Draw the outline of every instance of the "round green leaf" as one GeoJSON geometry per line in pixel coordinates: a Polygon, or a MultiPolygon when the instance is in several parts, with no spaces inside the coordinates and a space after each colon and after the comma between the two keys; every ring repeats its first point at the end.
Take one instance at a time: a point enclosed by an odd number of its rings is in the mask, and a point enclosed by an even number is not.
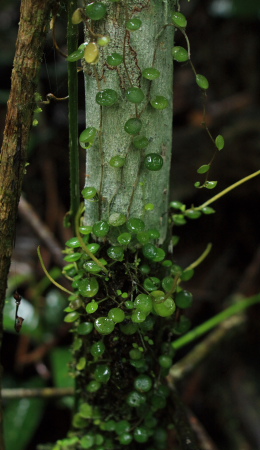
{"type": "Polygon", "coordinates": [[[216,148],[217,146],[218,150],[222,150],[224,147],[224,143],[225,145],[224,139],[222,135],[218,135],[215,140],[216,148]]]}
{"type": "Polygon", "coordinates": [[[206,164],[208,165],[204,165],[200,166],[197,170],[197,173],[202,174],[208,172],[210,168],[210,164],[206,164]]]}
{"type": "Polygon", "coordinates": [[[196,82],[200,88],[205,89],[203,90],[207,90],[209,86],[209,83],[206,77],[202,75],[198,74],[196,76],[196,82]]]}

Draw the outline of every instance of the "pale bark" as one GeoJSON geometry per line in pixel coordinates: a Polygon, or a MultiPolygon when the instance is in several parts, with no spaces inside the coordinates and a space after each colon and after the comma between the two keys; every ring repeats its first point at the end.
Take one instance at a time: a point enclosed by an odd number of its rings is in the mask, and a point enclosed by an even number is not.
{"type": "MultiPolygon", "coordinates": [[[[87,150],[86,159],[86,186],[94,186],[99,194],[99,202],[86,201],[85,222],[91,225],[99,219],[107,220],[111,213],[122,213],[130,217],[139,217],[145,221],[147,228],[156,228],[161,231],[161,243],[166,236],[170,165],[172,146],[172,138],[173,64],[171,52],[173,45],[174,26],[164,26],[171,23],[172,1],[144,0],[134,0],[136,1],[115,3],[107,2],[108,16],[95,27],[95,33],[109,35],[111,39],[109,46],[101,49],[100,62],[95,66],[84,64],[86,92],[86,125],[95,127],[101,132],[93,147],[87,150]],[[124,123],[130,118],[136,116],[136,106],[126,100],[125,91],[131,86],[123,63],[113,69],[105,63],[106,57],[114,52],[125,54],[125,60],[132,85],[143,88],[146,98],[142,103],[137,105],[137,113],[143,123],[141,134],[149,138],[149,146],[144,150],[136,150],[131,143],[131,136],[124,131],[124,123]],[[110,107],[100,107],[95,101],[97,92],[108,88],[116,90],[120,96],[117,104],[110,107]],[[148,171],[143,164],[145,154],[158,153],[164,158],[164,165],[160,171],[148,171]],[[169,99],[169,107],[161,111],[155,110],[148,101],[156,95],[161,95],[169,99]],[[160,71],[160,77],[153,82],[141,77],[142,70],[148,67],[154,67],[160,71]],[[142,20],[142,26],[139,30],[130,32],[125,29],[125,20],[132,17],[137,17],[142,20]],[[109,159],[116,154],[127,158],[125,166],[119,169],[109,166],[109,159]],[[153,211],[144,211],[145,203],[152,203],[156,206],[153,211]]],[[[91,39],[88,31],[85,39],[91,39]]]]}

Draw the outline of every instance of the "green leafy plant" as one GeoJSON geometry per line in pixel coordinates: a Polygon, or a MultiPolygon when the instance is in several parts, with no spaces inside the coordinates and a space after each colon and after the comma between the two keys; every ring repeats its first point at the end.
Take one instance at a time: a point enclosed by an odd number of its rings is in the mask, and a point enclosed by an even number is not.
{"type": "MultiPolygon", "coordinates": [[[[83,66],[87,83],[91,87],[86,107],[93,112],[93,119],[79,137],[80,145],[87,150],[88,161],[100,160],[100,171],[93,185],[87,183],[82,192],[85,202],[84,207],[80,207],[75,217],[75,237],[66,242],[64,276],[70,281],[73,291],[69,292],[65,321],[73,324],[74,341],[72,348],[71,374],[75,378],[79,397],[68,438],[56,443],[53,450],[65,450],[71,445],[75,448],[102,449],[141,448],[162,450],[167,448],[167,431],[171,426],[171,416],[165,412],[171,409],[171,394],[166,379],[173,364],[176,350],[204,333],[224,319],[258,301],[258,296],[233,306],[194,330],[189,331],[191,324],[184,312],[193,305],[193,295],[181,284],[194,276],[194,269],[205,260],[210,250],[211,244],[196,261],[185,268],[176,264],[165,243],[165,230],[159,226],[158,213],[151,227],[147,214],[154,209],[154,192],[145,194],[141,209],[132,208],[136,196],[145,189],[146,183],[154,183],[154,175],[163,169],[165,157],[160,151],[155,152],[145,125],[148,117],[159,118],[170,105],[170,98],[154,83],[161,78],[161,72],[155,66],[159,38],[170,30],[179,29],[187,41],[187,49],[174,46],[171,50],[173,59],[178,62],[189,61],[195,76],[195,81],[204,94],[209,87],[207,77],[197,73],[190,59],[190,44],[185,30],[187,23],[185,16],[177,10],[171,13],[171,22],[165,22],[156,37],[151,66],[138,68],[136,74],[131,72],[131,56],[126,41],[136,33],[141,33],[144,22],[143,15],[131,17],[129,6],[119,3],[120,12],[125,14],[123,25],[125,36],[115,53],[111,27],[108,48],[102,47],[104,22],[109,26],[115,5],[99,2],[87,4],[85,12],[86,38],[93,41],[85,47],[83,66]],[[128,199],[128,207],[116,202],[120,190],[127,182],[127,168],[130,159],[138,175],[128,199]],[[107,141],[117,149],[118,137],[105,131],[114,117],[119,117],[119,125],[126,134],[119,153],[107,151],[107,141]],[[106,84],[99,75],[108,64],[108,79],[113,68],[122,67],[125,85],[118,88],[118,81],[106,84]],[[105,174],[116,170],[122,173],[116,176],[116,189],[111,198],[105,203],[102,196],[107,196],[105,174]],[[130,114],[124,118],[124,105],[129,105],[130,114]]],[[[173,212],[170,216],[172,226],[184,225],[188,219],[197,219],[203,214],[211,214],[215,212],[209,205],[238,185],[259,174],[259,170],[221,192],[198,207],[188,208],[178,200],[170,203],[173,212]]],[[[199,167],[198,174],[207,174],[204,183],[196,182],[194,187],[214,189],[218,182],[207,179],[215,157],[215,153],[210,162],[199,167]]],[[[224,138],[219,134],[214,140],[205,122],[204,127],[218,152],[224,148],[224,138]]]]}
{"type": "MultiPolygon", "coordinates": [[[[167,450],[168,433],[172,427],[173,398],[169,380],[178,350],[204,334],[227,318],[260,301],[259,296],[241,300],[207,321],[193,329],[186,312],[194,303],[193,294],[185,288],[185,282],[193,277],[196,269],[207,257],[211,249],[210,243],[198,258],[185,268],[176,263],[172,250],[178,239],[172,234],[175,227],[185,225],[188,220],[197,219],[216,212],[210,205],[236,187],[260,174],[260,170],[233,184],[200,205],[188,207],[178,200],[168,199],[168,181],[170,164],[172,108],[171,76],[173,60],[179,63],[188,61],[194,74],[194,81],[205,97],[210,84],[205,76],[197,73],[190,57],[190,43],[186,33],[187,19],[179,10],[178,2],[151,2],[159,17],[152,36],[153,46],[149,53],[142,56],[150,26],[148,5],[142,1],[139,10],[120,0],[86,2],[83,8],[68,7],[69,54],[68,58],[69,90],[71,180],[71,209],[65,223],[74,229],[74,236],[66,242],[64,253],[65,266],[62,273],[72,286],[65,289],[45,267],[39,247],[38,254],[43,270],[51,282],[69,297],[64,312],[64,321],[71,326],[73,341],[68,359],[68,349],[51,354],[52,362],[69,365],[70,380],[75,382],[75,406],[73,411],[72,424],[67,436],[48,447],[54,450],[86,449],[101,450],[138,449],[167,450]],[[87,115],[86,127],[78,137],[77,104],[77,87],[78,65],[81,59],[87,88],[86,103],[87,115]],[[81,151],[86,151],[87,169],[86,183],[81,192],[84,203],[81,203],[78,170],[78,145],[81,151]],[[174,33],[178,30],[184,37],[187,48],[173,45],[174,33]],[[83,22],[85,31],[84,42],[78,46],[77,27],[83,22]]],[[[217,153],[225,147],[224,136],[213,137],[206,124],[206,109],[204,104],[204,127],[215,149],[213,157],[197,169],[197,174],[205,176],[204,182],[195,182],[195,188],[214,189],[218,184],[208,178],[217,153]]],[[[60,376],[62,372],[56,369],[57,385],[68,384],[60,376]]],[[[39,404],[39,414],[43,407],[39,404]]]]}

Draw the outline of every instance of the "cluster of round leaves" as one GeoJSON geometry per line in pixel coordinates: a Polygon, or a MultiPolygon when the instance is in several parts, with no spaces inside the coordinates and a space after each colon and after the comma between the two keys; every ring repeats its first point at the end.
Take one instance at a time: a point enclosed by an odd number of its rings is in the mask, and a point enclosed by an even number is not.
{"type": "MultiPolygon", "coordinates": [[[[128,445],[145,444],[147,449],[165,450],[167,441],[167,426],[158,421],[157,416],[166,406],[169,393],[166,386],[159,384],[152,371],[154,364],[146,347],[153,346],[152,333],[159,319],[164,317],[170,326],[171,331],[178,335],[186,332],[190,323],[182,314],[178,322],[169,319],[173,318],[176,307],[183,311],[192,304],[192,294],[175,286],[177,278],[188,279],[193,273],[187,273],[167,259],[164,251],[155,244],[161,235],[156,229],[145,229],[144,223],[141,219],[133,217],[127,220],[123,213],[114,213],[105,221],[98,221],[92,226],[82,226],[78,228],[85,246],[77,237],[72,238],[66,243],[67,249],[65,259],[69,265],[65,267],[65,273],[71,278],[75,294],[71,295],[65,322],[77,322],[76,337],[73,344],[73,351],[78,355],[75,370],[76,376],[82,376],[85,380],[89,403],[83,400],[73,418],[73,428],[80,431],[73,438],[79,447],[98,450],[107,449],[115,450],[128,445]],[[132,345],[121,362],[131,367],[135,374],[125,398],[124,410],[128,419],[104,418],[101,408],[95,407],[97,397],[108,391],[115,375],[111,357],[110,341],[118,337],[118,332],[128,336],[132,345]],[[109,278],[103,272],[102,267],[106,267],[111,272],[120,266],[129,247],[136,248],[137,243],[140,247],[140,261],[136,267],[140,281],[139,294],[117,291],[115,295],[105,297],[109,292],[109,278]],[[96,242],[91,242],[91,235],[97,239],[108,238],[111,229],[118,230],[117,244],[109,246],[96,242]],[[153,270],[157,271],[159,266],[168,274],[161,279],[153,276],[153,270]],[[100,265],[84,250],[84,246],[96,257],[100,265]],[[108,283],[104,294],[102,278],[108,283]],[[142,345],[139,338],[141,333],[146,346],[142,345]]],[[[167,375],[173,362],[174,348],[168,343],[164,343],[156,351],[162,377],[167,375]]],[[[84,193],[87,199],[93,200],[97,194],[95,188],[85,188],[84,193]]]]}
{"type": "MultiPolygon", "coordinates": [[[[103,418],[100,409],[92,405],[92,397],[95,405],[95,395],[108,384],[113,376],[113,369],[107,359],[108,355],[104,337],[98,340],[96,335],[95,340],[89,348],[88,359],[90,363],[88,371],[89,380],[86,386],[90,403],[82,402],[73,418],[73,425],[75,429],[84,430],[79,439],[82,448],[101,448],[105,437],[106,449],[118,449],[117,443],[121,445],[127,445],[131,443],[150,444],[153,449],[164,449],[167,439],[167,432],[157,418],[157,412],[165,408],[170,390],[164,385],[159,383],[157,377],[151,374],[151,366],[153,362],[142,346],[134,341],[128,355],[123,362],[129,364],[134,368],[136,373],[129,386],[129,390],[125,400],[124,414],[128,419],[103,418]]],[[[173,357],[174,349],[163,346],[159,362],[163,374],[167,373],[170,367],[168,359],[173,357]]],[[[143,338],[147,345],[153,345],[153,341],[145,334],[143,338]]]]}
{"type": "Polygon", "coordinates": [[[103,419],[101,418],[99,409],[86,402],[80,404],[78,412],[74,415],[73,422],[74,428],[83,429],[89,425],[89,421],[98,417],[97,423],[88,431],[75,441],[74,437],[73,444],[80,442],[81,448],[114,450],[130,444],[151,444],[152,448],[160,450],[165,448],[167,441],[167,432],[162,426],[156,417],[156,412],[162,409],[166,406],[167,398],[169,395],[169,389],[164,385],[157,385],[149,375],[141,374],[134,379],[133,390],[129,392],[126,401],[128,408],[139,415],[134,422],[127,419],[103,419]]]}
{"type": "Polygon", "coordinates": [[[171,203],[170,201],[170,206],[173,210],[177,210],[179,212],[174,212],[172,215],[172,219],[174,224],[177,225],[185,225],[187,222],[186,218],[187,219],[197,219],[203,214],[208,215],[213,214],[216,212],[215,211],[212,207],[206,206],[200,209],[193,208],[187,209],[185,204],[179,201],[172,201],[171,203]]]}
{"type": "MultiPolygon", "coordinates": [[[[64,269],[66,274],[73,278],[72,286],[75,291],[69,306],[66,310],[67,314],[65,318],[65,322],[75,322],[81,317],[90,316],[91,320],[80,324],[82,334],[88,334],[94,329],[101,335],[107,335],[113,332],[117,323],[124,334],[135,334],[140,324],[148,329],[152,329],[154,324],[154,316],[169,317],[173,315],[177,307],[184,309],[192,305],[192,297],[189,292],[180,290],[176,293],[177,286],[175,276],[180,274],[180,269],[176,273],[176,266],[166,259],[166,253],[153,242],[160,238],[159,230],[153,229],[145,230],[145,224],[141,219],[133,217],[127,220],[125,214],[113,213],[107,221],[98,221],[92,227],[86,226],[80,227],[84,242],[90,254],[86,253],[81,248],[81,243],[77,237],[69,239],[66,244],[68,248],[67,253],[64,259],[69,263],[64,269]],[[104,296],[101,292],[99,278],[105,268],[115,263],[124,261],[126,251],[130,248],[136,251],[136,246],[140,246],[143,257],[144,263],[139,265],[140,274],[143,278],[143,291],[133,299],[129,300],[127,294],[123,297],[124,301],[112,297],[114,304],[108,311],[106,315],[99,315],[99,302],[103,303],[104,296]],[[89,243],[89,237],[91,233],[97,238],[106,238],[109,234],[111,228],[118,228],[117,244],[108,246],[106,250],[106,258],[97,259],[102,246],[96,242],[89,243]],[[150,275],[151,266],[158,263],[169,269],[170,275],[161,279],[150,275]]],[[[95,189],[85,188],[87,197],[96,195],[95,189]]]]}
{"type": "MultiPolygon", "coordinates": [[[[65,322],[78,322],[77,331],[78,338],[74,342],[74,351],[80,350],[84,336],[95,336],[93,342],[90,346],[88,358],[92,364],[92,377],[85,388],[91,397],[110,381],[112,374],[110,364],[106,362],[106,338],[118,327],[123,334],[131,336],[141,332],[149,345],[154,344],[147,334],[153,329],[158,317],[167,318],[173,317],[176,308],[183,310],[192,305],[192,293],[177,287],[176,279],[180,277],[187,280],[192,274],[186,274],[167,259],[164,251],[155,244],[160,235],[156,229],[145,230],[144,222],[138,218],[126,219],[124,214],[117,213],[111,215],[107,221],[98,221],[91,227],[80,227],[84,242],[88,249],[98,260],[93,259],[84,251],[78,238],[73,238],[67,242],[68,251],[64,259],[69,263],[65,270],[66,274],[73,279],[72,285],[75,290],[75,295],[71,296],[65,322]],[[111,306],[106,313],[99,314],[100,306],[105,300],[100,278],[105,276],[101,267],[113,268],[116,262],[124,261],[127,248],[136,248],[137,243],[140,247],[141,261],[138,268],[142,281],[139,293],[130,297],[128,293],[118,293],[118,297],[109,299],[111,306]],[[119,227],[117,243],[106,248],[106,256],[100,244],[89,240],[91,232],[97,240],[107,238],[112,227],[119,227]],[[159,264],[169,272],[162,280],[152,275],[154,266],[159,264]]],[[[112,432],[120,446],[128,445],[132,442],[151,445],[153,449],[165,449],[167,440],[167,432],[157,424],[155,413],[166,406],[168,392],[165,386],[157,385],[151,374],[149,357],[145,356],[144,348],[135,343],[129,353],[129,363],[138,371],[126,400],[127,406],[144,419],[136,426],[126,420],[115,421],[111,420],[105,421],[100,418],[100,411],[87,403],[82,403],[73,421],[74,428],[88,428],[89,419],[98,418],[97,422],[100,429],[95,432],[91,431],[77,438],[81,448],[114,450],[114,439],[105,437],[105,448],[103,432],[112,432]]],[[[89,64],[96,64],[99,57],[99,46],[109,44],[109,38],[103,36],[92,42],[82,44],[74,56],[70,55],[68,59],[72,61],[79,59],[79,53],[89,64]]],[[[137,149],[145,149],[149,144],[149,139],[141,134],[142,124],[140,117],[134,117],[127,120],[123,129],[132,136],[133,146],[137,149]]],[[[103,107],[110,107],[118,103],[119,95],[112,89],[105,89],[96,94],[96,103],[103,107]]],[[[158,360],[163,375],[167,375],[172,363],[174,352],[173,348],[167,344],[162,347],[158,360]]],[[[106,5],[101,2],[94,2],[87,5],[86,10],[87,17],[92,20],[102,20],[106,14],[106,5]]],[[[128,102],[136,106],[145,100],[144,91],[137,86],[130,86],[124,94],[128,102]]],[[[164,163],[162,157],[155,152],[145,155],[144,166],[147,170],[159,171],[164,163]]],[[[98,130],[89,126],[80,136],[80,144],[84,149],[93,146],[98,130]]],[[[161,95],[155,95],[150,101],[151,106],[159,111],[169,107],[169,101],[161,95]]],[[[189,321],[181,314],[180,320],[174,324],[173,331],[177,334],[185,333],[189,326],[189,321]]],[[[123,63],[123,55],[114,51],[107,58],[107,64],[112,67],[116,67],[123,63]]],[[[153,67],[143,69],[142,77],[151,82],[160,76],[160,71],[153,67]]],[[[94,187],[86,187],[82,192],[84,198],[94,202],[98,194],[94,187]]],[[[137,31],[142,25],[141,19],[133,18],[126,23],[127,31],[137,31]]],[[[120,168],[125,164],[125,158],[115,154],[109,162],[111,167],[120,168]]],[[[185,28],[185,17],[177,13],[173,17],[174,25],[185,28]]],[[[185,61],[188,53],[175,47],[173,58],[185,61]]],[[[79,358],[76,369],[79,373],[86,368],[87,361],[85,356],[79,358]]],[[[204,77],[197,74],[197,83],[206,90],[204,77]]],[[[146,210],[152,210],[154,205],[148,204],[146,210]]],[[[121,0],[109,0],[115,3],[121,0]]]]}

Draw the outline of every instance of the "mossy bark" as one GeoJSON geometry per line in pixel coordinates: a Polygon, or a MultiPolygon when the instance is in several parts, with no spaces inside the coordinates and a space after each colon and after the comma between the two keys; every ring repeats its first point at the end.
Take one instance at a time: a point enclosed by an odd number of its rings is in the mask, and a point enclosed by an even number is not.
{"type": "MultiPolygon", "coordinates": [[[[6,118],[3,141],[0,158],[0,346],[2,338],[2,314],[7,284],[7,279],[15,237],[15,228],[18,204],[21,192],[22,183],[26,161],[26,156],[30,130],[32,122],[35,103],[35,93],[37,85],[37,81],[48,24],[53,0],[23,0],[21,6],[20,23],[16,46],[16,51],[12,76],[12,83],[6,118]]],[[[2,427],[2,416],[0,407],[0,449],[4,450],[2,427]]]]}
{"type": "MultiPolygon", "coordinates": [[[[97,65],[84,64],[86,95],[86,126],[99,129],[99,136],[93,147],[86,151],[86,186],[93,186],[98,190],[99,201],[86,201],[85,223],[91,225],[98,220],[107,220],[112,213],[122,213],[129,217],[137,217],[143,219],[147,228],[158,228],[161,234],[161,243],[165,239],[167,228],[167,216],[170,166],[172,147],[173,66],[171,51],[173,45],[174,27],[166,24],[171,23],[170,13],[173,9],[173,1],[143,0],[135,0],[116,3],[106,2],[108,13],[102,21],[92,21],[92,31],[96,34],[109,35],[111,40],[109,46],[100,48],[100,58],[97,65]],[[132,137],[124,131],[124,123],[131,117],[139,117],[143,124],[139,135],[145,135],[149,140],[149,145],[143,150],[136,149],[132,143],[132,137]],[[118,94],[118,102],[111,107],[99,106],[95,100],[97,92],[105,89],[114,89],[118,94]],[[145,154],[160,153],[164,162],[162,169],[158,171],[147,170],[144,165],[145,154]],[[126,90],[133,86],[140,87],[146,95],[144,101],[136,105],[126,100],[126,90]],[[158,95],[166,97],[170,104],[165,110],[155,110],[149,101],[158,95]],[[106,64],[106,57],[114,52],[124,55],[124,62],[115,68],[106,64]],[[142,77],[142,71],[150,66],[160,70],[160,77],[153,82],[142,77]],[[127,31],[126,21],[135,17],[142,20],[141,29],[134,31],[127,31]],[[115,154],[126,158],[126,164],[121,168],[110,167],[109,161],[115,154]],[[154,204],[154,211],[146,211],[144,207],[148,203],[154,204]]],[[[96,38],[86,28],[86,40],[92,41],[96,38]]]]}

